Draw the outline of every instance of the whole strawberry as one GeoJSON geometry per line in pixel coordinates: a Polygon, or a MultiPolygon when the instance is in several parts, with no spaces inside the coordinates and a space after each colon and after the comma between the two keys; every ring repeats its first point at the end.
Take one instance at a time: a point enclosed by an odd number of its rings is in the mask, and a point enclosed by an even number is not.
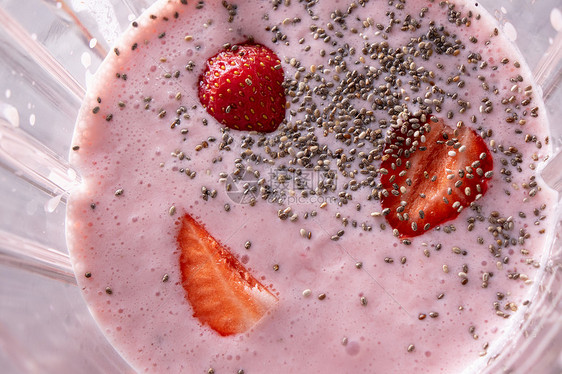
{"type": "Polygon", "coordinates": [[[245,131],[271,132],[276,130],[285,117],[285,91],[283,87],[284,75],[279,58],[268,48],[259,44],[245,43],[240,45],[235,45],[227,48],[209,59],[199,82],[199,98],[204,108],[220,123],[230,128],[245,131]]]}

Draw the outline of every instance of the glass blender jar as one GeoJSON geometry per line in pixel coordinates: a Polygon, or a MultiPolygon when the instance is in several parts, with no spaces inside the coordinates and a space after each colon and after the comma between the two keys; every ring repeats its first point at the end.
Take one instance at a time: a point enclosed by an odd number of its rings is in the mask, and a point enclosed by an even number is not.
{"type": "MultiPolygon", "coordinates": [[[[133,19],[151,4],[151,0],[30,0],[26,1],[0,0],[0,167],[0,191],[2,195],[0,223],[0,365],[3,373],[53,373],[58,372],[117,373],[134,372],[106,340],[91,316],[76,284],[65,245],[65,201],[73,185],[80,182],[80,177],[66,160],[79,107],[89,81],[114,41],[133,19]]],[[[499,1],[485,0],[480,2],[497,20],[499,25],[520,49],[532,71],[547,108],[555,154],[541,173],[545,183],[562,192],[562,126],[559,119],[562,113],[562,67],[562,4],[556,0],[511,0],[499,1]]],[[[521,332],[496,360],[490,359],[488,372],[539,373],[559,373],[562,369],[562,276],[561,217],[559,213],[556,237],[552,238],[549,258],[544,261],[545,271],[531,312],[520,327],[521,332]]]]}

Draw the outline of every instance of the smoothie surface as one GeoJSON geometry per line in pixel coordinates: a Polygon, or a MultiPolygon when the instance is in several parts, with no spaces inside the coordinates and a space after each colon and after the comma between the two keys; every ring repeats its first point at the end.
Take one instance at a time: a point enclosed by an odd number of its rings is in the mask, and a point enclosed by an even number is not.
{"type": "MultiPolygon", "coordinates": [[[[546,248],[554,227],[556,195],[543,184],[536,171],[551,153],[544,108],[534,88],[528,67],[485,10],[475,2],[403,1],[272,1],[250,0],[237,2],[160,0],[129,26],[102,65],[88,91],[77,122],[70,159],[84,181],[69,197],[67,222],[68,242],[75,273],[91,312],[110,342],[139,373],[457,373],[480,369],[492,362],[516,332],[532,301],[543,270],[546,248]],[[488,174],[487,190],[454,218],[412,237],[394,231],[380,202],[387,190],[381,184],[381,163],[391,143],[388,136],[408,119],[405,113],[437,118],[452,129],[466,127],[482,138],[493,159],[493,173],[488,174]],[[283,70],[287,109],[279,129],[267,134],[229,129],[215,120],[202,106],[197,93],[206,61],[226,47],[249,42],[265,45],[278,56],[283,70]],[[195,315],[182,281],[180,231],[185,215],[192,217],[276,299],[262,318],[246,332],[223,336],[195,315]]],[[[459,170],[442,170],[435,176],[440,180],[459,170]]]]}

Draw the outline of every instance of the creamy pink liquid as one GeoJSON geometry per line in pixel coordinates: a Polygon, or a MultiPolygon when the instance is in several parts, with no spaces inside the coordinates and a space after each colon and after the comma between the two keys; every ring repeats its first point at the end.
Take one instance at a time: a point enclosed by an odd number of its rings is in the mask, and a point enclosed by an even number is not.
{"type": "Polygon", "coordinates": [[[82,107],[73,142],[71,160],[83,176],[83,184],[71,194],[68,209],[68,242],[77,278],[93,314],[110,341],[139,372],[203,373],[212,368],[215,373],[392,373],[452,373],[484,367],[516,333],[525,312],[531,306],[544,257],[543,251],[552,229],[554,193],[541,184],[535,170],[550,153],[543,110],[532,92],[528,68],[502,35],[494,35],[494,24],[480,6],[456,4],[460,26],[448,21],[451,13],[437,2],[407,1],[403,10],[400,2],[371,1],[352,10],[343,27],[331,13],[338,8],[345,15],[350,4],[342,1],[324,1],[309,8],[295,0],[274,9],[272,3],[256,0],[239,2],[231,23],[228,11],[218,2],[182,4],[178,1],[159,1],[136,21],[138,26],[129,28],[100,69],[82,107]],[[452,127],[459,121],[483,134],[494,158],[494,173],[488,193],[477,203],[479,212],[466,207],[458,218],[404,244],[386,223],[378,200],[369,197],[379,180],[354,190],[351,186],[369,177],[361,173],[359,152],[367,154],[377,146],[374,132],[389,115],[383,88],[386,84],[399,105],[405,104],[413,112],[423,104],[452,127]],[[191,214],[258,279],[280,298],[277,304],[250,332],[224,338],[194,318],[182,286],[177,242],[178,220],[185,213],[191,214]],[[252,37],[279,55],[288,83],[294,86],[284,126],[267,136],[226,130],[204,111],[197,97],[198,80],[206,60],[228,43],[241,43],[252,37]],[[312,165],[322,164],[336,174],[336,191],[303,197],[292,180],[276,188],[286,196],[282,203],[262,199],[258,188],[255,205],[240,202],[241,195],[227,192],[227,183],[242,189],[244,183],[229,178],[244,150],[243,167],[273,185],[283,166],[298,168],[314,189],[321,174],[294,161],[313,135],[320,149],[342,149],[350,165],[343,174],[335,157],[310,156],[312,165]],[[313,89],[328,81],[332,93],[353,69],[359,74],[378,71],[372,94],[347,99],[356,110],[341,118],[336,107],[331,125],[320,119],[296,134],[285,129],[321,115],[334,98],[313,89]],[[459,53],[437,53],[435,39],[429,59],[422,58],[425,40],[409,41],[427,34],[432,20],[452,47],[460,41],[459,53]],[[403,47],[405,69],[381,69],[380,51],[362,51],[366,43],[387,43],[392,52],[403,47]],[[349,133],[352,144],[343,144],[329,128],[352,127],[357,115],[373,110],[374,121],[359,121],[349,133]],[[345,43],[356,52],[343,57],[348,69],[331,66],[329,60],[345,43]],[[281,151],[277,143],[292,141],[291,149],[274,160],[264,147],[281,151]],[[386,32],[390,11],[399,22],[386,32]],[[280,220],[279,211],[289,207],[291,219],[280,220]],[[225,132],[231,140],[228,151],[220,146],[225,132]],[[407,14],[412,16],[411,29],[402,31],[407,14]],[[352,197],[343,203],[338,194],[344,190],[352,197]],[[202,187],[217,193],[202,199],[202,187]],[[251,147],[241,148],[248,136],[255,140],[251,147]],[[472,52],[482,57],[474,63],[468,62],[472,52]],[[469,103],[461,114],[459,99],[469,103]],[[483,288],[484,273],[493,273],[483,288]],[[420,82],[418,91],[409,82],[420,82]]]}

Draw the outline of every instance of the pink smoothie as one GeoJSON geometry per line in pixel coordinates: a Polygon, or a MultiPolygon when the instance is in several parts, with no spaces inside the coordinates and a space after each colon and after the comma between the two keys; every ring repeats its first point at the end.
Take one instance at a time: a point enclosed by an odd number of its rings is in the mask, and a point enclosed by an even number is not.
{"type": "Polygon", "coordinates": [[[483,369],[515,335],[524,316],[532,306],[546,256],[543,250],[552,236],[556,195],[543,185],[536,171],[551,153],[544,110],[533,90],[530,73],[519,54],[495,28],[491,17],[477,4],[455,4],[414,0],[347,3],[343,1],[241,1],[232,6],[218,2],[161,0],[144,13],[123,35],[98,72],[82,107],[73,141],[71,160],[82,176],[83,184],[71,193],[68,206],[68,242],[78,282],[93,315],[112,344],[139,372],[176,373],[451,373],[483,369]],[[435,114],[453,128],[460,120],[483,137],[494,159],[494,172],[486,194],[457,218],[410,240],[397,238],[381,213],[379,170],[387,130],[403,107],[435,114]],[[279,299],[275,306],[248,332],[224,337],[196,319],[182,286],[177,239],[180,218],[187,213],[194,217],[279,299]],[[200,104],[196,88],[206,60],[228,44],[241,43],[251,38],[277,53],[285,73],[288,107],[284,123],[274,133],[262,134],[227,130],[211,117],[200,104]]]}

